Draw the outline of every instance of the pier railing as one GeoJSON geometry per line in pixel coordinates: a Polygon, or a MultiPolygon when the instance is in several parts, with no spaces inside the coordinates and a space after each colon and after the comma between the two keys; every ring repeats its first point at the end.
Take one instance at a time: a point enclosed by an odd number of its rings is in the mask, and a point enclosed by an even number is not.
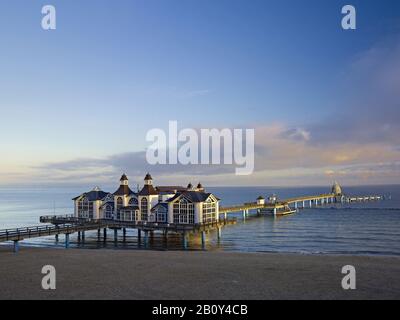
{"type": "Polygon", "coordinates": [[[62,233],[72,233],[77,228],[72,225],[55,226],[49,225],[44,226],[38,226],[21,228],[9,229],[0,230],[0,241],[21,240],[27,238],[39,237],[48,235],[52,235],[62,233]]]}
{"type": "Polygon", "coordinates": [[[98,226],[117,229],[126,228],[130,228],[146,230],[167,230],[180,232],[185,231],[195,231],[216,228],[224,225],[236,223],[236,218],[220,219],[217,221],[212,221],[207,223],[195,224],[183,224],[159,222],[137,221],[116,220],[110,219],[79,218],[72,215],[66,215],[62,216],[43,216],[39,218],[42,223],[50,223],[55,225],[60,224],[66,224],[84,226],[98,226]]]}

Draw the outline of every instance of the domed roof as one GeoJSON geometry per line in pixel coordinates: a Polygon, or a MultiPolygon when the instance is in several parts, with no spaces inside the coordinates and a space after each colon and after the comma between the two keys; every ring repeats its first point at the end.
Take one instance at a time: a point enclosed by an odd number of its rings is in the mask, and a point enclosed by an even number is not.
{"type": "Polygon", "coordinates": [[[197,186],[197,189],[203,189],[203,187],[201,183],[199,182],[197,186]]]}
{"type": "Polygon", "coordinates": [[[120,181],[127,181],[128,179],[125,173],[121,176],[120,181]]]}
{"type": "Polygon", "coordinates": [[[340,185],[339,186],[338,182],[335,181],[334,185],[332,187],[332,193],[336,195],[342,195],[342,189],[340,185]]]}
{"type": "Polygon", "coordinates": [[[193,187],[193,186],[190,182],[187,187],[187,189],[192,189],[193,187]]]}
{"type": "Polygon", "coordinates": [[[145,181],[148,180],[153,180],[150,174],[148,173],[147,173],[144,179],[145,181]]]}

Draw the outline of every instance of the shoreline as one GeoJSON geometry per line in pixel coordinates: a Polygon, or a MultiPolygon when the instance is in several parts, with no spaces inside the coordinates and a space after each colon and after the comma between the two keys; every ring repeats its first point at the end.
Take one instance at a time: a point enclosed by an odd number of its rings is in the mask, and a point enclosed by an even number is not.
{"type": "MultiPolygon", "coordinates": [[[[144,248],[132,248],[130,247],[126,248],[120,247],[116,248],[112,247],[101,247],[97,248],[85,247],[74,247],[72,246],[67,249],[63,246],[52,246],[24,244],[19,244],[20,249],[32,249],[55,250],[71,250],[106,251],[138,252],[143,252],[147,251],[152,252],[195,252],[218,253],[247,254],[273,255],[314,256],[345,257],[356,257],[375,258],[373,257],[382,258],[400,258],[400,255],[394,254],[373,254],[344,252],[340,253],[320,252],[315,253],[311,252],[301,252],[279,251],[249,251],[218,249],[193,249],[189,248],[185,249],[178,249],[170,248],[172,249],[144,248]]],[[[13,252],[13,248],[12,244],[4,243],[0,245],[0,254],[5,247],[11,252],[13,252]]]]}
{"type": "Polygon", "coordinates": [[[315,254],[236,252],[216,251],[174,251],[91,249],[73,248],[67,250],[59,248],[35,248],[21,246],[19,254],[13,254],[9,246],[0,246],[0,282],[2,286],[0,293],[0,299],[128,299],[180,300],[185,299],[205,300],[290,299],[400,299],[400,257],[392,256],[364,256],[315,254]],[[54,265],[57,273],[57,290],[48,291],[41,289],[41,268],[45,265],[54,265]],[[352,265],[356,268],[357,290],[343,290],[340,283],[345,275],[340,271],[344,265],[352,265]]]}
{"type": "MultiPolygon", "coordinates": [[[[400,254],[384,254],[343,252],[336,253],[324,252],[309,252],[301,251],[303,252],[280,251],[250,251],[240,250],[218,249],[206,249],[204,250],[199,248],[193,249],[192,248],[182,249],[171,248],[169,249],[155,248],[111,247],[79,247],[71,246],[67,249],[62,245],[44,245],[40,244],[36,245],[20,243],[19,248],[30,249],[57,250],[84,250],[93,251],[100,250],[108,251],[141,252],[145,251],[154,252],[197,252],[220,253],[245,254],[287,255],[302,256],[319,256],[342,257],[368,257],[375,258],[373,257],[390,258],[400,258],[400,254]]],[[[11,253],[13,250],[13,245],[9,243],[0,243],[0,254],[6,247],[11,253]]]]}

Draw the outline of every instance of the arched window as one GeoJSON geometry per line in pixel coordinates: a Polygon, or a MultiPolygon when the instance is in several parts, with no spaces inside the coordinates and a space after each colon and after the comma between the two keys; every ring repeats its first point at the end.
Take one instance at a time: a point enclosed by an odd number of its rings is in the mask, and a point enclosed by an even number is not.
{"type": "Polygon", "coordinates": [[[138,205],[138,201],[136,197],[135,199],[134,197],[129,200],[129,205],[133,206],[134,205],[138,205]]]}
{"type": "Polygon", "coordinates": [[[113,210],[111,205],[106,205],[105,212],[105,219],[112,219],[113,210]]]}
{"type": "Polygon", "coordinates": [[[155,212],[156,216],[156,221],[159,222],[164,223],[162,222],[167,222],[167,209],[161,206],[159,206],[155,212]]]}
{"type": "Polygon", "coordinates": [[[140,208],[141,210],[141,214],[142,220],[147,221],[148,217],[148,202],[147,198],[142,198],[141,200],[141,204],[140,208]]]}
{"type": "Polygon", "coordinates": [[[123,207],[123,201],[122,197],[118,197],[117,200],[117,211],[121,208],[123,207]]]}

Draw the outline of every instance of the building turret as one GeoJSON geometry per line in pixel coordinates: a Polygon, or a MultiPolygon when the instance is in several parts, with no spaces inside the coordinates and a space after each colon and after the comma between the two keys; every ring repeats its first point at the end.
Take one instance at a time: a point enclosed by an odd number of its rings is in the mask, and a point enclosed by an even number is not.
{"type": "Polygon", "coordinates": [[[193,186],[190,182],[187,187],[187,190],[191,191],[193,188],[193,186]]]}
{"type": "Polygon", "coordinates": [[[128,185],[129,183],[129,181],[125,173],[121,176],[120,181],[120,185],[128,185]]]}
{"type": "Polygon", "coordinates": [[[155,216],[151,213],[151,209],[159,202],[159,193],[153,186],[153,180],[150,174],[148,172],[144,179],[144,185],[138,195],[138,203],[142,221],[155,221],[155,216]]]}
{"type": "Polygon", "coordinates": [[[342,196],[343,192],[342,194],[342,189],[340,185],[335,181],[334,185],[332,187],[332,191],[330,192],[336,196],[342,196]]]}
{"type": "Polygon", "coordinates": [[[204,192],[205,190],[201,183],[199,182],[196,188],[197,191],[204,192]]]}
{"type": "Polygon", "coordinates": [[[153,181],[153,180],[150,174],[148,173],[147,173],[144,179],[145,185],[152,185],[153,181]]]}

